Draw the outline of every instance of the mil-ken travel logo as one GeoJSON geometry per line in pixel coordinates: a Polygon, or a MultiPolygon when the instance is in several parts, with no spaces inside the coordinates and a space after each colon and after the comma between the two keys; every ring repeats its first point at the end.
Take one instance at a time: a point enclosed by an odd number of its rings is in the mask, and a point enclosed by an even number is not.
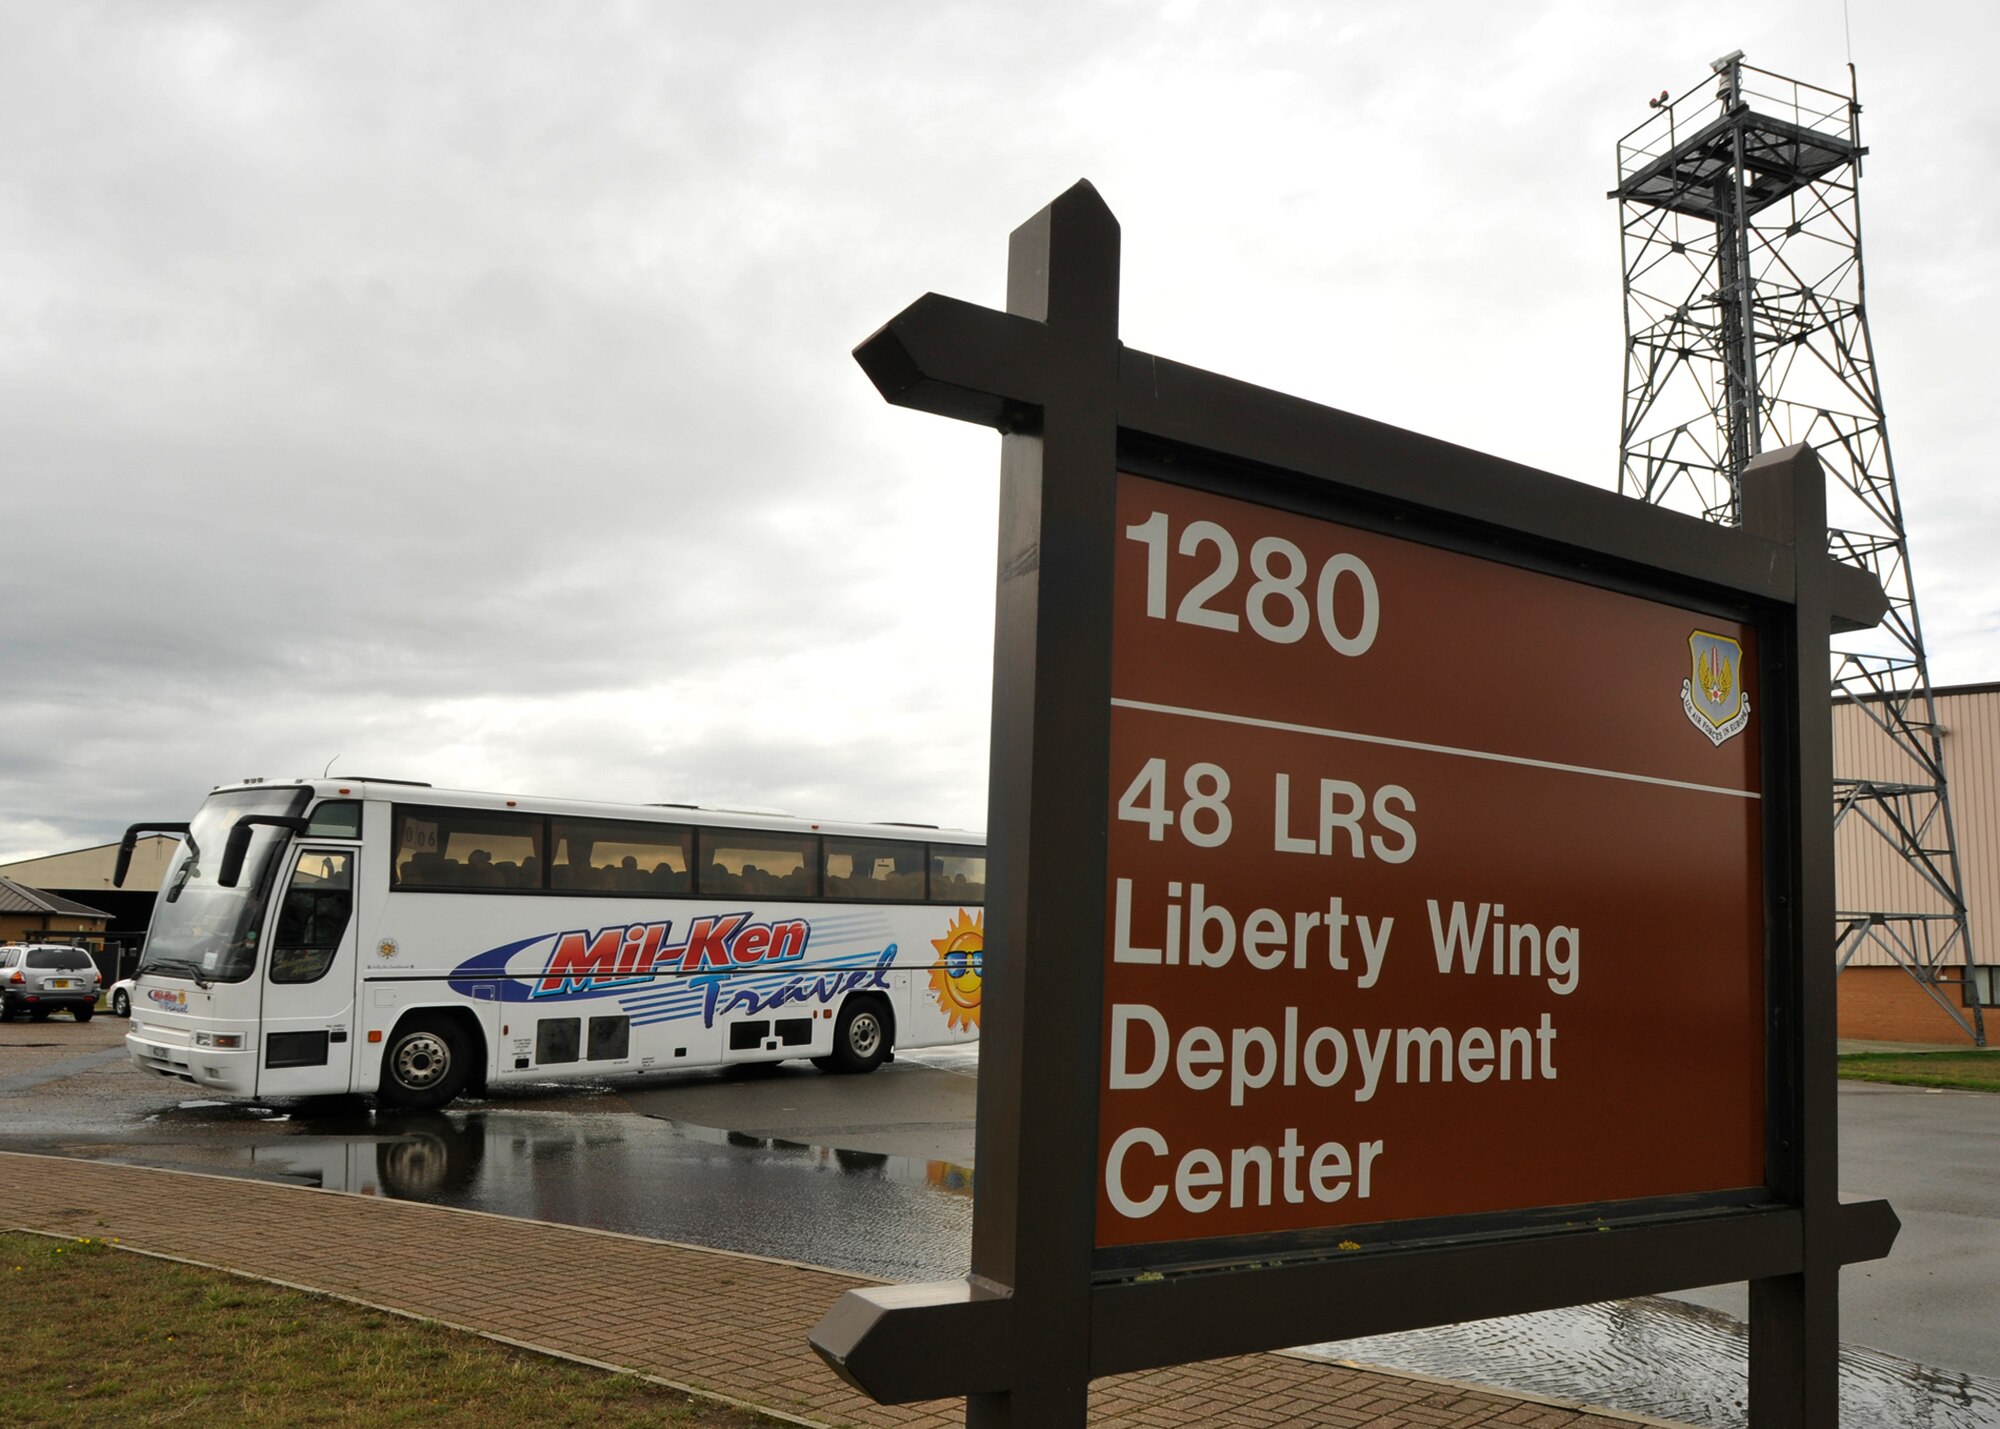
{"type": "Polygon", "coordinates": [[[1742,651],[1738,640],[1698,630],[1689,635],[1691,673],[1682,690],[1684,710],[1692,724],[1718,746],[1746,728],[1752,708],[1743,686],[1742,651]]]}

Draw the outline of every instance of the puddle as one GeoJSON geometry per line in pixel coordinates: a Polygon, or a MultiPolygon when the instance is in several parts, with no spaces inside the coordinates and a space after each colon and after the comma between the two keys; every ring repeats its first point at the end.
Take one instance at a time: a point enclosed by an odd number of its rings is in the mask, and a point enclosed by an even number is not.
{"type": "Polygon", "coordinates": [[[69,1143],[62,1154],[260,1179],[596,1228],[830,1266],[894,1280],[953,1279],[966,1271],[971,1232],[972,1172],[948,1161],[849,1150],[631,1115],[508,1111],[377,1113],[356,1099],[316,1104],[181,1103],[146,1118],[144,1135],[69,1143]]]}
{"type": "MultiPolygon", "coordinates": [[[[1747,1328],[1731,1315],[1676,1300],[1652,1297],[1306,1347],[1303,1352],[1327,1359],[1388,1367],[1596,1405],[1710,1429],[1747,1429],[1747,1328]]],[[[1841,1364],[1842,1427],[1857,1429],[2000,1429],[2000,1379],[1946,1372],[1864,1348],[1843,1345],[1841,1364]]]]}

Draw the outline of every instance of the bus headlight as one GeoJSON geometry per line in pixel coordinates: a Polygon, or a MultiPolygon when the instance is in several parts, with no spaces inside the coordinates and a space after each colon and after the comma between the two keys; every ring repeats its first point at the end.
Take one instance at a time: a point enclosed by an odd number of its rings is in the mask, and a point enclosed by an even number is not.
{"type": "Polygon", "coordinates": [[[243,1044],[243,1034],[219,1034],[202,1031],[195,1032],[194,1044],[198,1047],[231,1048],[240,1048],[243,1044]]]}

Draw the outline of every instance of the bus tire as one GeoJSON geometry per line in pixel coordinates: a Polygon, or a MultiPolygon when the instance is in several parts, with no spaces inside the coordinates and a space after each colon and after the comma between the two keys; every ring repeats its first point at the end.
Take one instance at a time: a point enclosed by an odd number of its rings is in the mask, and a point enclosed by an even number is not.
{"type": "Polygon", "coordinates": [[[441,1108],[456,1098],[470,1080],[472,1057],[466,1037],[451,1018],[419,1015],[399,1024],[384,1054],[378,1098],[383,1106],[420,1110],[441,1108]]]}
{"type": "Polygon", "coordinates": [[[886,1003],[875,997],[850,997],[843,1005],[836,1019],[833,1050],[829,1057],[814,1059],[815,1065],[826,1071],[849,1074],[869,1073],[888,1058],[892,1037],[891,1017],[886,1003]]]}

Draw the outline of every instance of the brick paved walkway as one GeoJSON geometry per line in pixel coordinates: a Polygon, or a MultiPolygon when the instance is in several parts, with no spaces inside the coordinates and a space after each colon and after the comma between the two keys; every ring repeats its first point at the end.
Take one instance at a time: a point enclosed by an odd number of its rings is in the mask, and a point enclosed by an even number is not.
{"type": "MultiPolygon", "coordinates": [[[[960,1400],[890,1408],[875,1405],[842,1384],[810,1351],[806,1333],[842,1291],[872,1282],[853,1275],[634,1237],[391,1200],[187,1173],[0,1152],[0,1198],[16,1228],[116,1238],[129,1247],[330,1293],[539,1349],[640,1373],[809,1424],[951,1429],[964,1422],[960,1400]]],[[[1132,1427],[1333,1425],[1338,1429],[1616,1429],[1643,1420],[1558,1407],[1481,1390],[1330,1365],[1281,1354],[1245,1356],[1106,1379],[1092,1388],[1092,1423],[1132,1427]]]]}

